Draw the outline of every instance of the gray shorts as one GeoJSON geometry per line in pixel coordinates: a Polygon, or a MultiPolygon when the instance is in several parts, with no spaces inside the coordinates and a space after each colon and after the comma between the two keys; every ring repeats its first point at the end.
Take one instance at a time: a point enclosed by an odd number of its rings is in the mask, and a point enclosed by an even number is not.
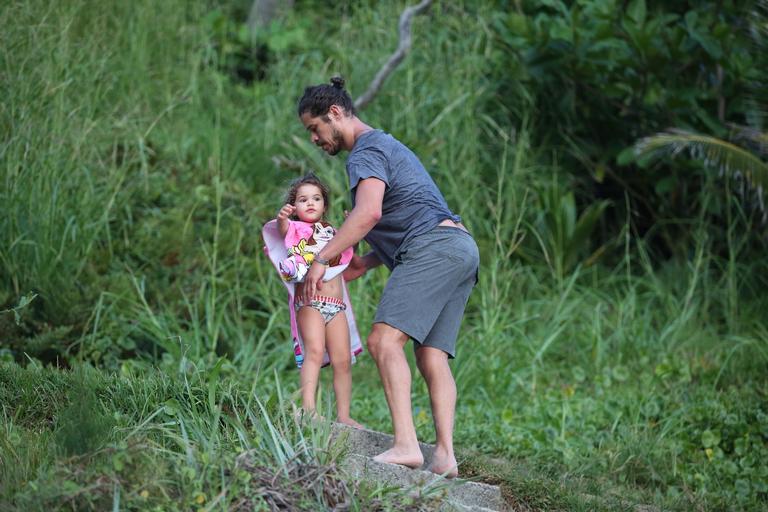
{"type": "Polygon", "coordinates": [[[479,251],[472,236],[459,228],[447,226],[439,226],[408,241],[395,256],[395,265],[385,288],[375,316],[374,323],[385,323],[405,333],[415,341],[414,347],[427,346],[437,348],[447,353],[450,358],[454,357],[458,332],[470,293],[477,281],[479,262],[479,251]]]}

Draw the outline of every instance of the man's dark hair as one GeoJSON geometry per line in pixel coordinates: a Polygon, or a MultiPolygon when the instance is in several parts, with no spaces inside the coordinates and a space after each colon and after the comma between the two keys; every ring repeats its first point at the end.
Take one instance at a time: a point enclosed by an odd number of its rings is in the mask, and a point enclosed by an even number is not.
{"type": "Polygon", "coordinates": [[[330,79],[330,84],[323,84],[307,87],[298,105],[298,115],[302,116],[305,112],[309,112],[312,117],[326,116],[331,106],[335,104],[341,107],[348,116],[356,114],[353,102],[344,87],[345,80],[339,76],[335,76],[330,79]]]}

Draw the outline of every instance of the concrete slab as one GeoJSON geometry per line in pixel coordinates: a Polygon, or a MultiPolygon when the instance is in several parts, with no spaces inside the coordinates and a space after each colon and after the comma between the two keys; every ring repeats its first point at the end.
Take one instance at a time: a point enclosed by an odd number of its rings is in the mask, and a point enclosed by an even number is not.
{"type": "Polygon", "coordinates": [[[443,478],[428,471],[411,469],[399,465],[376,462],[368,456],[350,453],[343,462],[342,466],[351,476],[401,488],[408,492],[439,496],[446,501],[440,510],[473,511],[499,511],[508,510],[498,487],[476,482],[458,479],[450,480],[443,478]]]}
{"type": "MultiPolygon", "coordinates": [[[[409,494],[424,496],[435,499],[440,504],[438,510],[442,512],[496,512],[510,510],[504,501],[499,487],[461,479],[446,479],[429,471],[418,469],[411,469],[400,465],[375,462],[372,457],[390,448],[394,439],[392,435],[365,429],[356,429],[333,422],[330,435],[344,445],[346,455],[341,462],[342,469],[350,476],[357,479],[365,479],[377,485],[396,487],[409,494]]],[[[421,448],[425,458],[425,468],[431,462],[434,446],[421,442],[421,448]]],[[[239,455],[237,462],[238,466],[246,466],[253,456],[250,451],[239,455]]]]}
{"type": "MultiPolygon", "coordinates": [[[[343,438],[349,453],[373,457],[387,450],[392,447],[394,439],[392,435],[366,429],[357,429],[338,423],[332,423],[331,435],[335,438],[343,438]]],[[[428,467],[431,463],[434,450],[434,445],[424,443],[420,443],[420,447],[424,458],[424,467],[428,467]]]]}

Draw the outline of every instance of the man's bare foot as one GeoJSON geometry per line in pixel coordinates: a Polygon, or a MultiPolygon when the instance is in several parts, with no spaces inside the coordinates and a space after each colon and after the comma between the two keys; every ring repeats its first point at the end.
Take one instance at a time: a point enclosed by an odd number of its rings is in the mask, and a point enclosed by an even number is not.
{"type": "Polygon", "coordinates": [[[432,472],[443,476],[446,478],[456,478],[458,475],[458,466],[454,455],[442,454],[436,450],[433,456],[433,461],[427,469],[432,472]]]}
{"type": "Polygon", "coordinates": [[[378,462],[382,462],[403,465],[413,469],[419,468],[424,464],[423,456],[418,446],[413,450],[408,450],[396,448],[394,447],[374,457],[373,460],[378,462]]]}
{"type": "Polygon", "coordinates": [[[338,417],[336,422],[350,426],[357,429],[365,429],[365,426],[361,424],[350,418],[344,418],[338,417]]]}

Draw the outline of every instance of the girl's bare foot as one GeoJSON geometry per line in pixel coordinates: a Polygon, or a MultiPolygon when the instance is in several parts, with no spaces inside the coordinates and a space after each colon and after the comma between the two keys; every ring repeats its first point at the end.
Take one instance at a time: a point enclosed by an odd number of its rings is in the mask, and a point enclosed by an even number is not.
{"type": "Polygon", "coordinates": [[[305,422],[310,422],[314,423],[321,422],[325,421],[325,418],[319,414],[314,410],[298,409],[294,414],[294,418],[297,424],[301,424],[305,422]]]}
{"type": "Polygon", "coordinates": [[[339,417],[336,422],[350,426],[357,429],[365,429],[364,425],[361,424],[350,418],[343,418],[339,417]]]}
{"type": "Polygon", "coordinates": [[[415,450],[409,449],[402,449],[394,447],[374,457],[374,461],[403,465],[413,469],[419,468],[424,464],[423,456],[417,444],[415,450]]]}
{"type": "Polygon", "coordinates": [[[433,461],[427,469],[432,472],[443,476],[446,478],[456,478],[458,475],[458,467],[456,459],[453,455],[442,453],[436,450],[433,456],[433,461]]]}

